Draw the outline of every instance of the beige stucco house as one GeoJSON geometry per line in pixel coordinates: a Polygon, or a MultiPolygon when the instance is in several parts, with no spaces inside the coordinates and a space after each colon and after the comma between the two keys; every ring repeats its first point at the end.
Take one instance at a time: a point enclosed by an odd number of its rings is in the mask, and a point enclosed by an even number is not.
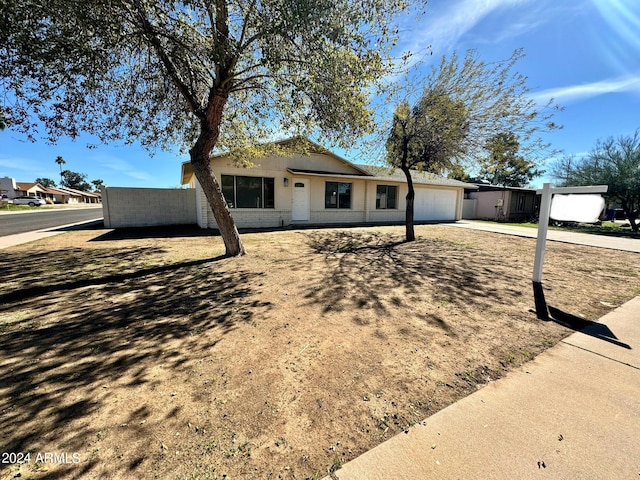
{"type": "MultiPolygon", "coordinates": [[[[391,171],[387,168],[375,168],[354,164],[313,143],[309,152],[284,156],[270,156],[254,161],[255,166],[251,168],[239,167],[229,156],[221,155],[211,158],[211,167],[221,185],[237,227],[246,228],[275,227],[293,225],[384,223],[404,222],[405,216],[407,185],[404,175],[400,170],[391,171]]],[[[430,174],[414,172],[412,176],[416,193],[414,218],[416,222],[453,221],[461,219],[465,188],[477,188],[472,185],[430,174]]],[[[182,183],[196,189],[197,221],[202,228],[217,228],[215,220],[189,162],[182,164],[182,183]]]]}

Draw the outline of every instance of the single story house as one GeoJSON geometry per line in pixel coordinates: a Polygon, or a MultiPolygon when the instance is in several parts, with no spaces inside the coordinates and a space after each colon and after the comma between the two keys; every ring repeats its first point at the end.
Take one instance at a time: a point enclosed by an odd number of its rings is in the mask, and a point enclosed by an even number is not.
{"type": "Polygon", "coordinates": [[[45,198],[44,195],[46,188],[38,183],[34,182],[16,182],[15,178],[8,177],[0,178],[0,194],[5,194],[11,199],[20,196],[31,196],[45,198]]]}
{"type": "MultiPolygon", "coordinates": [[[[354,164],[310,141],[311,147],[308,152],[286,156],[268,156],[255,161],[252,169],[240,166],[226,154],[211,157],[211,167],[218,180],[237,226],[247,228],[274,227],[290,225],[350,224],[373,223],[399,223],[405,220],[407,184],[403,171],[354,164]]],[[[413,172],[412,177],[416,193],[414,212],[415,222],[455,221],[462,219],[462,209],[465,189],[474,190],[477,186],[427,173],[413,172]]],[[[189,162],[183,162],[181,183],[196,189],[197,224],[203,228],[217,228],[213,214],[189,162]]],[[[294,140],[284,140],[279,144],[286,144],[294,140]]]]}
{"type": "Polygon", "coordinates": [[[53,202],[53,203],[60,204],[78,203],[80,196],[76,194],[69,191],[54,187],[47,187],[44,198],[53,202]]]}
{"type": "Polygon", "coordinates": [[[528,221],[539,213],[540,198],[535,189],[516,187],[509,187],[477,183],[475,189],[465,189],[465,203],[471,200],[470,205],[465,207],[464,218],[516,222],[528,221]]]}
{"type": "Polygon", "coordinates": [[[47,187],[35,182],[16,182],[14,178],[8,177],[4,177],[0,179],[0,194],[5,194],[11,199],[20,196],[31,196],[38,197],[53,203],[60,203],[64,204],[73,203],[101,203],[101,194],[99,193],[81,191],[73,189],[58,187],[47,187]]]}
{"type": "Polygon", "coordinates": [[[65,203],[91,203],[96,204],[101,202],[101,193],[82,191],[78,190],[69,188],[58,188],[56,189],[65,192],[69,195],[68,202],[65,203]]]}

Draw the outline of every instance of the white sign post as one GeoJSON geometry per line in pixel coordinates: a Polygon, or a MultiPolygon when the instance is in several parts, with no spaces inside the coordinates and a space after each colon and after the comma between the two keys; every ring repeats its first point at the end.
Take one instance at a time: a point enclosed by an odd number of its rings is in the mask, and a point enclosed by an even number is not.
{"type": "Polygon", "coordinates": [[[543,183],[543,189],[536,191],[542,195],[539,215],[537,239],[535,256],[533,274],[533,282],[534,298],[536,309],[536,314],[539,319],[548,319],[549,317],[547,306],[544,296],[542,285],[542,276],[547,234],[553,194],[590,194],[605,193],[608,189],[607,185],[576,187],[564,187],[552,188],[550,183],[543,183]]]}

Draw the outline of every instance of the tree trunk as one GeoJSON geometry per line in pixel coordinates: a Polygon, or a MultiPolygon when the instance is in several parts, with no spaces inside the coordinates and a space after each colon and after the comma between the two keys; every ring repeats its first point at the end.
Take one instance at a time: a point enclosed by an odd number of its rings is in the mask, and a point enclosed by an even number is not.
{"type": "Polygon", "coordinates": [[[245,250],[240,238],[237,228],[226,203],[220,185],[212,172],[210,162],[211,154],[219,136],[219,128],[222,117],[222,112],[227,100],[226,94],[215,94],[211,96],[207,111],[206,118],[201,118],[201,132],[194,146],[189,152],[193,171],[204,192],[212,211],[225,245],[225,256],[240,256],[246,254],[245,250]]]}
{"type": "Polygon", "coordinates": [[[415,192],[409,168],[401,165],[401,169],[404,173],[407,179],[408,192],[406,196],[405,226],[406,232],[406,241],[410,242],[415,240],[414,225],[414,206],[415,192]]]}
{"type": "Polygon", "coordinates": [[[622,199],[621,204],[623,210],[629,222],[633,232],[637,233],[639,229],[639,225],[636,221],[636,216],[640,210],[640,208],[636,209],[635,207],[635,203],[633,199],[628,203],[626,199],[622,199]]]}

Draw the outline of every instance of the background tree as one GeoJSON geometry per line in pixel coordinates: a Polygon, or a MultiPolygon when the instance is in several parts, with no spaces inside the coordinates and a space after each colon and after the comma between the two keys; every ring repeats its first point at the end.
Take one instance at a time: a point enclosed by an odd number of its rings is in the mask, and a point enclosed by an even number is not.
{"type": "Polygon", "coordinates": [[[638,232],[639,226],[637,221],[640,216],[640,128],[634,134],[615,138],[611,137],[605,140],[599,140],[589,154],[585,158],[566,157],[557,162],[552,168],[551,173],[561,186],[608,185],[608,190],[606,196],[609,200],[619,202],[634,232],[638,232]]]}
{"type": "Polygon", "coordinates": [[[49,188],[50,187],[56,187],[56,183],[52,179],[46,178],[36,178],[34,181],[45,187],[49,188]]]}
{"type": "Polygon", "coordinates": [[[467,116],[464,104],[449,97],[432,91],[426,91],[425,94],[412,109],[407,102],[400,103],[394,114],[392,130],[386,145],[389,164],[403,171],[407,180],[408,188],[405,217],[406,233],[406,241],[415,241],[414,224],[414,208],[415,192],[410,170],[435,173],[452,166],[450,160],[457,152],[467,131],[467,116]]]}
{"type": "Polygon", "coordinates": [[[469,51],[461,62],[455,53],[448,59],[444,56],[438,67],[433,67],[426,80],[422,95],[412,108],[406,100],[400,103],[394,113],[391,129],[386,143],[388,164],[404,171],[408,184],[406,223],[406,240],[415,240],[413,225],[413,205],[415,196],[410,171],[442,173],[471,158],[481,158],[498,132],[509,132],[519,143],[520,152],[529,158],[532,164],[548,151],[549,145],[543,142],[538,133],[559,128],[551,120],[554,110],[559,108],[550,100],[541,110],[527,95],[526,77],[512,71],[515,64],[524,55],[519,49],[506,61],[487,64],[479,60],[473,51],[469,51]]]}
{"type": "Polygon", "coordinates": [[[509,132],[507,133],[499,133],[491,137],[488,141],[485,148],[489,154],[480,161],[480,170],[479,177],[490,182],[493,185],[498,185],[518,187],[523,187],[529,184],[532,179],[541,175],[545,172],[539,168],[533,163],[526,160],[523,156],[519,155],[520,144],[515,134],[509,132]]]}
{"type": "Polygon", "coordinates": [[[192,167],[214,213],[228,256],[245,253],[219,185],[210,168],[210,156],[213,150],[236,150],[283,132],[306,135],[316,131],[344,146],[371,128],[371,115],[368,107],[368,87],[388,71],[393,16],[406,5],[403,0],[368,0],[360,3],[349,0],[204,0],[197,2],[163,2],[147,0],[50,0],[44,3],[33,0],[4,0],[0,29],[0,88],[4,102],[0,108],[9,127],[34,138],[34,114],[44,123],[47,138],[54,140],[64,134],[75,138],[82,129],[104,140],[138,140],[143,146],[172,148],[178,144],[189,151],[192,167]]]}
{"type": "Polygon", "coordinates": [[[463,165],[459,164],[453,164],[448,170],[447,174],[447,178],[457,180],[464,182],[469,182],[470,176],[463,165]]]}
{"type": "Polygon", "coordinates": [[[102,186],[103,188],[104,184],[104,181],[100,179],[96,179],[91,181],[91,184],[93,184],[95,193],[96,192],[100,192],[102,186]]]}
{"type": "Polygon", "coordinates": [[[62,185],[63,178],[62,173],[63,171],[62,166],[67,163],[66,162],[63,158],[62,156],[57,156],[55,160],[55,163],[59,165],[60,171],[60,179],[62,185]]]}
{"type": "Polygon", "coordinates": [[[81,173],[65,170],[61,173],[63,178],[61,182],[61,187],[73,189],[83,191],[90,191],[91,189],[90,185],[86,180],[88,175],[81,173]]]}

